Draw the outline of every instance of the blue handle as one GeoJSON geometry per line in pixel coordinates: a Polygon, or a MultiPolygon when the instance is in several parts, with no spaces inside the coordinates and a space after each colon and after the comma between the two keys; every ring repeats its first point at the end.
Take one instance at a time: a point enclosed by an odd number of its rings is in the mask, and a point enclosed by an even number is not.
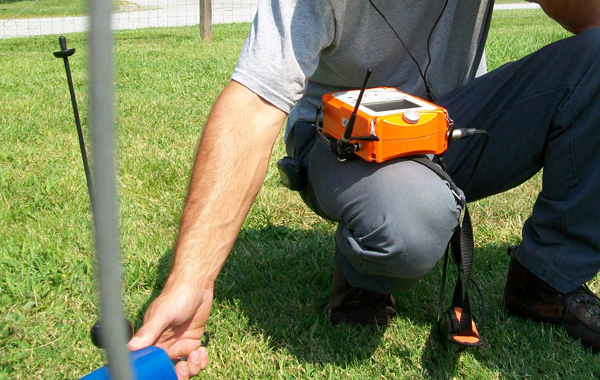
{"type": "MultiPolygon", "coordinates": [[[[151,346],[140,350],[129,353],[129,360],[132,366],[132,372],[135,380],[178,380],[171,360],[163,349],[153,346],[151,346]]],[[[104,366],[79,379],[82,380],[111,380],[108,367],[104,366]]]]}

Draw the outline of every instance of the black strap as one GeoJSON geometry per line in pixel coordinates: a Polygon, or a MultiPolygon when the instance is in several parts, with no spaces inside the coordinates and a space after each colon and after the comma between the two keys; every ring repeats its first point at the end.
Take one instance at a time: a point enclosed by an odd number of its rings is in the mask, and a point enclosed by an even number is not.
{"type": "Polygon", "coordinates": [[[485,304],[481,290],[471,278],[474,252],[473,234],[470,215],[467,207],[465,205],[465,214],[461,225],[457,227],[445,255],[438,310],[438,331],[441,342],[448,340],[464,347],[478,346],[485,343],[480,336],[472,315],[469,293],[469,283],[474,285],[482,301],[482,315],[478,325],[483,325],[485,317],[485,304]],[[458,273],[451,306],[443,313],[444,291],[448,266],[449,251],[457,267],[458,273]],[[446,327],[445,335],[442,329],[446,327]],[[443,317],[446,323],[442,322],[443,317]]]}
{"type": "MultiPolygon", "coordinates": [[[[484,343],[479,334],[473,320],[468,292],[470,283],[473,283],[471,276],[473,266],[474,248],[473,230],[469,211],[463,194],[454,183],[448,174],[443,170],[442,165],[437,165],[425,156],[417,156],[410,159],[429,168],[441,178],[447,181],[453,193],[465,211],[462,224],[457,227],[452,237],[445,255],[438,311],[438,328],[442,339],[442,316],[446,317],[446,338],[451,341],[462,346],[478,346],[484,343]],[[459,271],[455,288],[451,307],[444,313],[442,313],[444,292],[448,263],[448,256],[450,251],[459,271]]],[[[479,325],[483,324],[485,312],[485,304],[482,300],[483,315],[479,325]]]]}
{"type": "MultiPolygon", "coordinates": [[[[421,156],[413,156],[407,157],[411,160],[425,166],[431,170],[436,174],[443,180],[447,181],[453,194],[461,206],[461,207],[466,208],[466,200],[462,192],[456,185],[449,175],[443,168],[441,164],[437,164],[432,161],[428,156],[423,155],[421,156]]],[[[435,157],[436,160],[441,160],[441,157],[435,157]]]]}
{"type": "Polygon", "coordinates": [[[322,143],[324,147],[335,155],[337,156],[337,140],[322,133],[322,129],[317,126],[316,131],[316,136],[318,140],[322,143]]]}

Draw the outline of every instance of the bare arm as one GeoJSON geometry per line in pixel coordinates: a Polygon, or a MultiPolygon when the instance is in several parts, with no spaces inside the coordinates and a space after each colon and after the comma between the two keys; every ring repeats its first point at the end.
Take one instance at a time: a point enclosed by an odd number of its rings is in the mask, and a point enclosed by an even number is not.
{"type": "Polygon", "coordinates": [[[287,115],[266,102],[243,86],[232,81],[225,89],[214,106],[206,126],[199,146],[191,179],[188,197],[183,213],[177,242],[175,259],[170,279],[183,280],[189,283],[215,280],[249,210],[264,180],[270,155],[275,140],[287,115]]]}
{"type": "Polygon", "coordinates": [[[536,0],[540,5],[546,14],[572,33],[579,33],[596,26],[600,26],[600,0],[536,0]]]}
{"type": "Polygon", "coordinates": [[[207,350],[199,347],[212,304],[214,283],[237,236],[244,220],[264,180],[272,147],[287,115],[241,85],[232,81],[225,88],[215,104],[207,122],[199,145],[191,178],[188,196],[182,216],[172,269],[162,292],[146,311],[143,325],[128,345],[128,349],[135,350],[153,344],[166,349],[171,359],[188,355],[187,362],[181,362],[176,365],[178,379],[185,379],[196,374],[208,365],[207,350]]]}

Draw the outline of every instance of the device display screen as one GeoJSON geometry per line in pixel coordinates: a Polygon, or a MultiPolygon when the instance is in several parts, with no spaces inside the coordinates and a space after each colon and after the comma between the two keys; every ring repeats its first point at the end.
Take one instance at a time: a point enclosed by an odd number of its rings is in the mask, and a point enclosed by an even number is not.
{"type": "Polygon", "coordinates": [[[401,110],[420,107],[419,105],[410,101],[406,99],[396,99],[396,100],[381,102],[367,103],[363,103],[362,106],[374,112],[382,112],[396,110],[401,110]]]}

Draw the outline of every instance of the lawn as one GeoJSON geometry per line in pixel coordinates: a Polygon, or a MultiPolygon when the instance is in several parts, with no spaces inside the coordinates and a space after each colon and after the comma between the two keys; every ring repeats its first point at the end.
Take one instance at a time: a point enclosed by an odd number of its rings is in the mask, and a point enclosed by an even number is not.
{"type": "MultiPolygon", "coordinates": [[[[70,16],[83,16],[87,13],[88,2],[84,0],[71,0],[67,3],[63,0],[0,0],[0,20],[4,19],[23,18],[57,17],[70,16]]],[[[142,10],[136,2],[124,0],[113,1],[116,11],[125,11],[142,10]]]]}
{"type": "MultiPolygon", "coordinates": [[[[435,337],[435,320],[441,271],[439,266],[409,293],[396,295],[398,316],[388,329],[330,326],[324,313],[331,279],[334,225],[319,218],[305,207],[297,195],[279,185],[275,161],[283,155],[283,144],[279,141],[264,185],[216,285],[215,301],[209,325],[211,365],[200,377],[208,379],[445,379],[598,378],[600,365],[596,357],[553,326],[522,321],[503,313],[502,293],[508,261],[505,248],[520,241],[520,227],[529,214],[541,182],[539,176],[506,193],[471,204],[476,242],[475,277],[485,292],[488,314],[483,333],[488,345],[458,354],[445,352],[435,337]]],[[[0,39],[0,90],[3,95],[0,105],[0,353],[0,379],[74,379],[104,364],[103,352],[92,345],[87,332],[96,320],[97,300],[90,208],[62,61],[51,54],[59,49],[57,36],[0,39]]],[[[249,24],[215,25],[213,43],[202,42],[196,27],[124,31],[116,33],[118,140],[118,183],[123,274],[124,302],[127,316],[139,328],[145,308],[159,292],[166,277],[195,147],[213,101],[230,76],[249,24]]],[[[568,35],[538,12],[502,11],[495,14],[486,53],[491,69],[568,35]]],[[[69,47],[78,48],[71,62],[84,127],[87,120],[86,35],[67,35],[69,47]]],[[[600,291],[597,278],[589,285],[600,291]]]]}

